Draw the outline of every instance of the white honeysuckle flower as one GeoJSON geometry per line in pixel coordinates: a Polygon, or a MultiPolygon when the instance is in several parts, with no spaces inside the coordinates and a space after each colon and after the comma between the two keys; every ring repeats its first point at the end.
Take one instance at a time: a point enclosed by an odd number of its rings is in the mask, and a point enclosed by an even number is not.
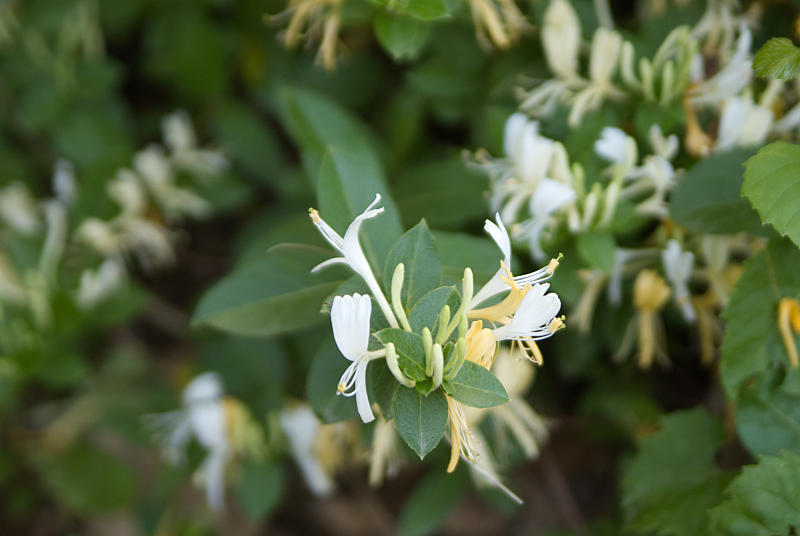
{"type": "Polygon", "coordinates": [[[66,206],[71,206],[74,202],[76,194],[76,181],[74,168],[70,162],[64,159],[57,159],[54,165],[53,176],[53,189],[58,200],[66,206]]]}
{"type": "Polygon", "coordinates": [[[724,101],[714,150],[723,151],[738,146],[760,145],[765,142],[774,121],[774,115],[771,109],[762,107],[753,102],[751,98],[747,96],[729,98],[724,101]]]}
{"type": "Polygon", "coordinates": [[[670,162],[678,153],[680,144],[678,136],[674,134],[665,137],[659,125],[655,124],[650,127],[648,134],[649,141],[655,155],[660,157],[670,162]]]}
{"type": "Polygon", "coordinates": [[[540,245],[541,234],[550,222],[550,217],[556,212],[567,206],[576,199],[576,191],[569,185],[552,179],[546,178],[541,181],[530,199],[529,206],[531,218],[519,224],[519,236],[528,239],[532,257],[539,262],[545,258],[545,254],[540,245]]]}
{"type": "Polygon", "coordinates": [[[608,293],[609,303],[614,306],[620,305],[622,300],[622,281],[624,273],[629,270],[632,271],[639,267],[639,264],[648,262],[659,254],[660,250],[653,248],[636,249],[616,248],[614,258],[614,263],[609,277],[608,286],[608,293]]]}
{"type": "MultiPolygon", "coordinates": [[[[485,220],[484,229],[496,243],[503,255],[503,265],[486,284],[473,296],[468,309],[472,310],[484,301],[510,288],[507,282],[503,280],[511,266],[511,245],[509,235],[503,223],[499,213],[496,213],[496,224],[490,220],[485,220]]],[[[517,285],[534,284],[544,282],[552,277],[554,269],[549,265],[533,272],[514,277],[514,281],[517,285]]]]}
{"type": "Polygon", "coordinates": [[[622,130],[616,127],[604,127],[601,133],[601,137],[595,142],[594,147],[596,153],[601,157],[619,166],[622,173],[626,175],[634,166],[638,156],[638,149],[635,141],[622,130]]]}
{"type": "Polygon", "coordinates": [[[145,213],[147,206],[147,196],[139,179],[135,173],[128,169],[124,168],[117,171],[115,178],[108,182],[106,186],[107,193],[113,200],[119,204],[122,210],[122,217],[134,215],[138,216],[145,213]]]}
{"type": "Polygon", "coordinates": [[[667,244],[661,255],[665,275],[673,289],[673,296],[687,322],[694,322],[696,318],[695,312],[690,300],[691,296],[688,286],[694,264],[694,255],[690,252],[684,252],[676,239],[670,239],[667,244]]]}
{"type": "Polygon", "coordinates": [[[281,427],[288,440],[291,454],[297,464],[306,483],[313,494],[320,497],[329,496],[334,490],[334,482],[317,456],[317,439],[322,425],[309,406],[299,405],[294,407],[285,407],[280,412],[280,421],[281,427]]]}
{"type": "Polygon", "coordinates": [[[82,241],[102,255],[109,256],[116,254],[121,251],[121,244],[119,238],[110,224],[97,218],[88,218],[81,223],[76,232],[76,236],[82,241]]]}
{"type": "Polygon", "coordinates": [[[76,302],[81,309],[86,310],[91,309],[106,299],[117,290],[124,280],[126,273],[122,261],[116,258],[108,258],[96,269],[86,269],[81,274],[79,286],[75,298],[76,302]]]}
{"type": "Polygon", "coordinates": [[[376,300],[390,325],[395,328],[399,327],[396,318],[373,273],[359,242],[359,231],[363,221],[377,216],[383,212],[384,208],[372,208],[379,203],[381,198],[380,194],[376,194],[375,198],[362,213],[358,215],[348,227],[343,238],[332,227],[323,220],[315,209],[311,209],[309,213],[313,223],[332,247],[342,254],[342,257],[334,257],[323,262],[313,268],[312,273],[334,264],[345,264],[355,271],[365,282],[376,300]]]}
{"type": "Polygon", "coordinates": [[[163,212],[167,219],[180,220],[186,215],[197,218],[203,218],[209,215],[213,207],[209,202],[193,192],[175,185],[174,171],[170,161],[159,146],[151,145],[135,154],[133,160],[135,170],[143,180],[155,201],[163,212]]]}
{"type": "Polygon", "coordinates": [[[120,229],[119,238],[122,250],[127,253],[134,253],[145,270],[151,270],[161,266],[167,266],[175,263],[176,255],[170,237],[170,231],[165,227],[148,219],[140,218],[127,218],[119,222],[120,229]]]}
{"type": "Polygon", "coordinates": [[[568,0],[552,0],[545,13],[542,31],[542,43],[547,61],[551,71],[564,78],[577,77],[578,58],[581,36],[581,29],[580,22],[574,9],[568,0]]]}
{"type": "Polygon", "coordinates": [[[549,287],[548,283],[533,285],[525,295],[519,307],[509,323],[494,329],[493,334],[498,341],[506,340],[533,341],[548,338],[555,332],[554,326],[559,323],[553,322],[561,307],[561,303],[557,294],[553,293],[546,294],[549,287]]]}
{"type": "Polygon", "coordinates": [[[337,393],[345,396],[356,396],[356,402],[359,415],[365,424],[375,419],[368,398],[366,375],[367,367],[372,358],[368,351],[370,329],[371,301],[369,296],[356,293],[352,295],[338,296],[334,298],[330,313],[333,333],[336,344],[343,356],[352,362],[341,376],[337,389],[337,393]]]}
{"type": "Polygon", "coordinates": [[[184,110],[178,110],[164,117],[162,121],[162,128],[165,142],[171,153],[171,158],[178,168],[197,175],[201,178],[217,175],[227,168],[227,159],[219,152],[212,150],[198,148],[196,135],[188,115],[184,110]]]}
{"type": "Polygon", "coordinates": [[[217,373],[209,372],[197,376],[185,387],[182,397],[183,409],[177,411],[154,415],[149,418],[150,424],[162,439],[168,461],[174,464],[182,461],[187,444],[194,437],[208,453],[197,474],[205,484],[207,501],[212,510],[219,511],[224,505],[225,469],[233,453],[228,434],[228,420],[223,398],[224,393],[221,378],[217,373]]]}
{"type": "Polygon", "coordinates": [[[611,79],[614,75],[618,64],[622,42],[622,36],[617,32],[600,26],[595,32],[592,43],[592,48],[589,67],[591,80],[596,84],[606,87],[611,85],[611,79]]]}
{"type": "Polygon", "coordinates": [[[736,42],[736,51],[727,63],[716,73],[710,78],[694,86],[691,90],[691,102],[696,105],[717,105],[727,99],[740,94],[743,89],[749,85],[752,78],[752,63],[750,55],[752,40],[752,34],[746,26],[741,25],[740,34],[736,42]]]}
{"type": "Polygon", "coordinates": [[[637,213],[658,217],[666,217],[668,213],[668,206],[665,197],[675,184],[676,173],[670,162],[660,156],[650,155],[645,158],[643,166],[635,170],[630,176],[637,180],[622,192],[621,197],[630,197],[637,193],[643,188],[651,188],[653,192],[651,196],[637,204],[636,209],[637,213]]]}
{"type": "Polygon", "coordinates": [[[800,123],[800,103],[797,103],[775,122],[772,130],[777,134],[786,134],[796,129],[800,123]]]}
{"type": "Polygon", "coordinates": [[[21,234],[30,236],[38,233],[42,227],[41,215],[35,201],[28,188],[22,182],[13,182],[0,191],[0,219],[15,231],[21,234]]]}

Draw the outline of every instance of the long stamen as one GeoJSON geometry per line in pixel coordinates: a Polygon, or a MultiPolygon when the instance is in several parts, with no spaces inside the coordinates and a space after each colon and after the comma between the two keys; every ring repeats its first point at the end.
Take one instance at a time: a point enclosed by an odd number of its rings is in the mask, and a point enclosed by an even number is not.
{"type": "Polygon", "coordinates": [[[314,225],[328,242],[337,250],[341,253],[344,247],[343,238],[326,222],[320,217],[318,211],[313,208],[309,208],[309,215],[314,225]]]}

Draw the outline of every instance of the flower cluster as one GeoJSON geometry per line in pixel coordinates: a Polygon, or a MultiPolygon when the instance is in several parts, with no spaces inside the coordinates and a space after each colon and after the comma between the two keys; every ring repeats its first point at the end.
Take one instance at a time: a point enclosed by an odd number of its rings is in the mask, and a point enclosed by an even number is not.
{"type": "Polygon", "coordinates": [[[381,198],[378,194],[375,199],[348,227],[342,237],[313,209],[309,210],[312,222],[333,248],[343,255],[321,263],[313,271],[335,264],[345,264],[358,274],[369,290],[369,294],[353,294],[333,297],[330,312],[333,335],[339,351],[350,363],[337,383],[336,392],[343,396],[355,396],[359,415],[365,424],[376,418],[368,387],[367,372],[370,362],[380,362],[398,383],[397,390],[413,390],[428,400],[435,400],[435,393],[444,396],[451,448],[451,456],[448,471],[454,470],[460,458],[474,464],[478,462],[480,449],[466,410],[468,406],[489,407],[508,401],[507,391],[516,395],[521,389],[504,389],[490,373],[501,341],[510,341],[532,361],[541,365],[542,356],[536,342],[549,337],[564,326],[563,319],[557,316],[562,303],[556,294],[548,292],[550,280],[559,262],[555,259],[538,271],[518,276],[512,275],[510,238],[499,216],[495,222],[486,220],[485,229],[503,253],[497,273],[475,293],[472,269],[464,268],[460,295],[453,302],[441,304],[431,325],[418,325],[414,307],[405,307],[402,298],[406,266],[401,262],[396,265],[388,288],[390,300],[384,293],[359,242],[359,230],[364,222],[380,215],[384,209],[377,206],[381,198]],[[461,393],[458,386],[480,381],[500,386],[497,401],[474,400],[461,393]],[[383,318],[374,318],[372,305],[374,299],[383,318]]]}

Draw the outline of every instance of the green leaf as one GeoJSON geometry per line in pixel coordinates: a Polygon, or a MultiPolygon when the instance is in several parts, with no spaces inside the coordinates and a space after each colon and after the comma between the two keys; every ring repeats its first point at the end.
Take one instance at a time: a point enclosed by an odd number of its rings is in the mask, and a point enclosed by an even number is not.
{"type": "Polygon", "coordinates": [[[693,166],[683,175],[673,193],[670,202],[670,217],[695,232],[718,234],[729,234],[741,232],[763,233],[761,222],[758,216],[740,195],[743,178],[743,163],[754,153],[754,149],[737,149],[712,155],[693,166]]]}
{"type": "Polygon", "coordinates": [[[312,267],[332,256],[330,251],[319,247],[293,244],[281,244],[272,248],[257,259],[249,262],[221,280],[203,295],[192,319],[193,325],[208,325],[237,335],[268,336],[288,332],[313,325],[325,318],[320,312],[323,300],[330,295],[346,276],[346,271],[340,268],[328,269],[316,274],[309,273],[312,267]]]}
{"type": "Polygon", "coordinates": [[[399,516],[397,526],[397,535],[402,536],[422,536],[434,533],[448,515],[459,502],[469,487],[467,473],[463,471],[458,471],[452,474],[437,470],[433,470],[421,481],[416,486],[406,501],[399,516]]]}
{"type": "Polygon", "coordinates": [[[758,464],[744,467],[740,475],[733,480],[725,491],[727,500],[709,512],[711,533],[726,536],[770,536],[795,534],[800,527],[800,455],[790,452],[783,452],[778,456],[762,456],[758,464]]]}
{"type": "Polygon", "coordinates": [[[584,262],[585,262],[591,267],[600,269],[607,274],[611,272],[614,265],[616,246],[613,234],[607,231],[599,230],[595,230],[581,235],[577,238],[576,245],[579,254],[584,262]]]}
{"type": "Polygon", "coordinates": [[[722,358],[720,367],[722,384],[731,399],[735,400],[740,386],[755,374],[770,367],[788,363],[788,358],[782,345],[777,327],[777,304],[781,297],[800,297],[800,252],[789,240],[772,239],[764,250],[754,255],[746,262],[744,272],[738,281],[722,314],[727,323],[722,348],[722,358]]]}
{"type": "Polygon", "coordinates": [[[435,229],[462,227],[466,224],[482,221],[486,216],[487,210],[484,194],[488,187],[487,177],[478,171],[467,166],[462,157],[445,158],[410,165],[396,180],[393,187],[394,195],[404,222],[409,225],[423,218],[435,229]]]}
{"type": "Polygon", "coordinates": [[[265,182],[270,183],[279,188],[283,188],[277,172],[282,163],[283,159],[279,142],[272,130],[267,127],[266,121],[259,121],[257,114],[243,105],[235,102],[231,102],[220,107],[215,116],[215,129],[226,153],[243,166],[247,172],[265,182]]]}
{"type": "Polygon", "coordinates": [[[451,312],[455,312],[460,305],[460,296],[454,286],[443,286],[430,291],[420,298],[414,305],[407,316],[413,332],[420,333],[423,327],[428,327],[432,332],[437,322],[440,312],[445,305],[450,305],[451,312]]]}
{"type": "Polygon", "coordinates": [[[737,429],[742,441],[753,455],[767,455],[776,454],[785,449],[800,453],[800,394],[791,390],[785,381],[777,385],[775,379],[777,374],[772,371],[767,371],[759,374],[741,390],[736,409],[736,419],[737,429]]]}
{"type": "Polygon", "coordinates": [[[69,508],[84,514],[96,514],[120,509],[133,500],[135,488],[135,476],[132,468],[126,463],[92,446],[79,444],[60,454],[55,458],[44,462],[41,472],[41,477],[54,495],[69,508]]]}
{"type": "Polygon", "coordinates": [[[255,462],[250,461],[244,464],[240,473],[239,481],[236,489],[240,504],[247,513],[250,519],[254,521],[259,521],[267,517],[281,501],[285,488],[285,480],[281,465],[273,461],[255,462]]]}
{"type": "Polygon", "coordinates": [[[393,9],[396,9],[398,12],[405,13],[423,21],[429,21],[449,16],[449,9],[445,0],[400,0],[391,4],[393,9]]]}
{"type": "Polygon", "coordinates": [[[371,169],[369,164],[370,156],[363,151],[349,152],[331,145],[326,153],[320,169],[317,192],[322,218],[343,236],[350,223],[371,204],[379,192],[382,196],[379,206],[384,208],[383,212],[370,220],[363,222],[360,233],[360,242],[374,271],[382,267],[390,247],[402,232],[396,208],[382,180],[379,170],[371,169]]]}
{"type": "MultiPolygon", "coordinates": [[[[358,415],[354,397],[337,396],[337,387],[339,379],[350,363],[339,351],[333,340],[329,338],[319,349],[312,359],[306,380],[306,392],[310,405],[324,423],[331,423],[351,419],[358,415]]],[[[372,366],[367,369],[368,374],[372,366]]]]}
{"type": "Polygon", "coordinates": [[[439,284],[441,279],[441,267],[434,239],[427,226],[426,222],[423,220],[404,234],[395,242],[386,258],[384,272],[384,281],[387,288],[391,285],[393,274],[397,265],[402,262],[404,266],[404,280],[401,294],[403,305],[407,310],[423,296],[439,284]]]}
{"type": "Polygon", "coordinates": [[[790,39],[782,37],[776,37],[768,40],[757,53],[753,61],[753,69],[756,75],[763,78],[772,77],[784,80],[789,80],[797,78],[800,73],[800,49],[794,46],[790,39]]]}
{"type": "Polygon", "coordinates": [[[393,413],[397,431],[407,444],[421,459],[436,447],[442,437],[448,422],[448,411],[445,396],[440,389],[426,396],[415,389],[402,387],[397,390],[393,399],[393,413]]]}
{"type": "Polygon", "coordinates": [[[377,14],[374,22],[376,38],[394,60],[410,60],[416,58],[430,36],[430,25],[409,16],[394,15],[383,12],[377,14]]]}
{"type": "Polygon", "coordinates": [[[388,328],[379,331],[376,335],[380,341],[386,344],[390,342],[394,344],[398,357],[398,363],[401,370],[409,377],[417,381],[424,381],[427,377],[425,373],[425,351],[421,336],[401,329],[388,328]]]}
{"type": "MultiPolygon", "coordinates": [[[[436,245],[442,265],[443,284],[455,284],[460,287],[465,267],[470,267],[473,272],[476,291],[494,275],[500,267],[499,263],[502,258],[502,254],[496,244],[490,240],[462,233],[444,232],[434,232],[436,245]]],[[[512,260],[512,268],[519,265],[512,260]]]]}
{"type": "Polygon", "coordinates": [[[367,370],[368,392],[371,400],[379,405],[381,412],[386,420],[392,419],[392,401],[399,384],[383,361],[379,361],[370,365],[367,370]]]}
{"type": "Polygon", "coordinates": [[[748,198],[765,223],[771,223],[780,234],[790,237],[796,245],[800,246],[800,183],[800,147],[786,142],[775,142],[763,148],[745,163],[745,178],[741,193],[748,198]]]}
{"type": "MultiPolygon", "coordinates": [[[[316,183],[323,158],[331,145],[346,153],[359,155],[363,161],[363,174],[367,176],[374,173],[373,179],[383,183],[383,173],[374,140],[377,139],[363,123],[335,101],[323,94],[296,86],[284,86],[277,91],[279,113],[283,123],[295,142],[300,148],[305,171],[311,180],[316,183]]],[[[367,192],[363,195],[368,198],[371,194],[367,192]]]]}
{"type": "Polygon", "coordinates": [[[486,408],[496,406],[508,402],[509,398],[502,383],[488,370],[481,366],[470,361],[465,361],[456,376],[446,383],[445,390],[452,398],[468,406],[480,408],[486,408]]]}
{"type": "Polygon", "coordinates": [[[626,527],[631,530],[665,535],[684,536],[690,534],[705,534],[707,509],[719,503],[723,490],[729,479],[728,475],[717,469],[714,462],[715,451],[722,443],[724,435],[720,421],[713,418],[702,408],[686,411],[676,412],[663,417],[660,431],[640,441],[637,453],[622,472],[622,507],[626,520],[626,527]]]}

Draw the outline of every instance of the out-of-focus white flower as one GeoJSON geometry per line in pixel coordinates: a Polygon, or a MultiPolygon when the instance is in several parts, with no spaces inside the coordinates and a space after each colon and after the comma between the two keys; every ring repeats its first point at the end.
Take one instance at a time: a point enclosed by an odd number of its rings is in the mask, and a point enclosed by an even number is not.
{"type": "Polygon", "coordinates": [[[578,76],[578,57],[581,34],[580,22],[574,9],[568,0],[552,0],[545,13],[542,31],[542,42],[546,59],[551,70],[558,75],[567,79],[578,76]]]}
{"type": "Polygon", "coordinates": [[[188,189],[181,188],[175,185],[175,178],[171,163],[161,149],[155,145],[151,145],[140,151],[135,155],[133,160],[135,169],[144,182],[155,201],[168,219],[179,221],[185,216],[200,218],[206,217],[212,210],[211,204],[206,200],[188,189]]]}
{"type": "Polygon", "coordinates": [[[198,148],[196,135],[188,115],[184,110],[178,110],[164,117],[162,121],[162,127],[165,143],[170,151],[170,157],[178,168],[195,174],[201,179],[219,174],[227,168],[227,160],[219,151],[198,148]]]}
{"type": "Polygon", "coordinates": [[[383,212],[383,207],[373,208],[381,199],[380,194],[376,194],[375,198],[360,215],[358,215],[348,227],[343,238],[328,224],[323,220],[315,209],[310,209],[309,214],[315,226],[332,247],[342,254],[342,257],[335,257],[321,263],[312,269],[312,273],[334,264],[346,264],[358,274],[364,280],[380,307],[389,324],[395,328],[399,327],[397,320],[373,273],[359,242],[358,236],[360,227],[364,220],[370,219],[375,217],[383,212]]]}
{"type": "Polygon", "coordinates": [[[121,244],[119,238],[110,224],[97,218],[88,218],[81,223],[76,232],[76,236],[81,240],[99,253],[104,256],[111,256],[119,253],[121,244]]]}
{"type": "Polygon", "coordinates": [[[764,143],[773,124],[774,118],[772,110],[756,105],[749,96],[731,97],[724,101],[714,150],[723,151],[738,146],[760,145],[764,143]]]}
{"type": "Polygon", "coordinates": [[[614,306],[618,306],[622,300],[622,280],[625,273],[638,271],[641,267],[649,262],[659,254],[659,250],[654,248],[633,249],[621,248],[615,248],[614,263],[610,275],[608,285],[608,294],[609,302],[614,306]]]}
{"type": "Polygon", "coordinates": [[[208,453],[198,472],[205,485],[208,504],[214,510],[220,510],[224,505],[225,470],[233,452],[228,435],[228,418],[223,397],[223,387],[221,379],[217,373],[209,372],[195,377],[185,388],[182,396],[183,404],[182,410],[149,416],[150,424],[161,437],[168,459],[172,464],[182,461],[186,446],[193,436],[208,453]]]}
{"type": "Polygon", "coordinates": [[[530,199],[529,206],[531,217],[519,224],[516,230],[516,235],[520,238],[524,238],[528,241],[532,256],[536,261],[541,261],[546,257],[541,245],[541,234],[550,223],[551,216],[560,210],[566,207],[576,199],[576,191],[569,185],[552,179],[546,178],[541,181],[530,199]]]}
{"type": "Polygon", "coordinates": [[[34,199],[27,187],[22,182],[13,182],[0,191],[0,218],[15,231],[24,235],[33,235],[39,232],[42,227],[41,216],[34,199]]]}
{"type": "Polygon", "coordinates": [[[381,484],[386,475],[390,477],[396,473],[401,462],[400,450],[400,446],[398,442],[398,436],[393,423],[385,419],[382,415],[378,415],[373,433],[372,445],[370,454],[369,477],[369,483],[373,486],[377,486],[381,484]]]}
{"type": "Polygon", "coordinates": [[[74,168],[70,162],[64,159],[59,159],[55,162],[53,176],[53,189],[58,200],[66,206],[71,206],[74,202],[76,191],[76,181],[74,168]]]}
{"type": "Polygon", "coordinates": [[[96,269],[85,269],[81,275],[79,287],[76,296],[76,301],[79,307],[85,310],[91,309],[106,299],[117,290],[124,280],[126,272],[122,263],[119,259],[113,258],[108,258],[96,269]]]}
{"type": "Polygon", "coordinates": [[[366,371],[370,360],[374,358],[368,351],[368,346],[370,329],[371,301],[369,296],[356,293],[348,296],[335,296],[330,313],[334,339],[342,355],[352,362],[340,378],[337,389],[337,393],[345,396],[356,396],[357,409],[363,422],[368,423],[375,419],[371,409],[367,391],[366,371]]]}
{"type": "Polygon", "coordinates": [[[670,161],[677,155],[679,148],[679,140],[677,135],[673,134],[666,137],[664,136],[660,126],[655,124],[650,127],[648,134],[649,141],[655,155],[664,159],[670,161]]]}
{"type": "Polygon", "coordinates": [[[175,253],[168,228],[145,218],[126,218],[119,221],[120,231],[121,248],[125,253],[134,253],[145,270],[151,270],[158,267],[172,265],[175,261],[175,253]]]}
{"type": "Polygon", "coordinates": [[[752,78],[752,63],[750,55],[752,40],[752,34],[748,28],[742,25],[740,30],[740,34],[737,40],[735,52],[726,64],[710,78],[695,85],[690,91],[691,101],[695,106],[702,105],[718,105],[727,99],[738,95],[743,89],[749,85],[752,78]]]}
{"type": "Polygon", "coordinates": [[[106,188],[108,195],[119,204],[122,210],[122,217],[135,216],[140,216],[145,213],[147,205],[147,197],[140,181],[135,173],[128,169],[123,168],[118,171],[114,179],[107,183],[106,188]]]}
{"type": "Polygon", "coordinates": [[[635,140],[629,136],[623,131],[616,127],[604,127],[601,133],[601,137],[595,142],[594,147],[596,153],[602,158],[619,166],[620,174],[624,176],[634,167],[638,156],[638,149],[635,140]]]}
{"type": "Polygon", "coordinates": [[[280,420],[281,426],[288,440],[291,454],[298,466],[309,488],[314,495],[323,497],[331,494],[334,490],[334,482],[331,476],[317,457],[317,439],[322,425],[309,407],[305,405],[300,405],[293,407],[283,408],[280,413],[280,420]]]}
{"type": "Polygon", "coordinates": [[[696,315],[690,300],[691,296],[688,285],[694,264],[694,253],[682,251],[680,244],[674,238],[668,242],[666,247],[662,252],[662,261],[666,277],[672,287],[674,300],[679,306],[684,317],[687,322],[694,322],[696,315]]]}

